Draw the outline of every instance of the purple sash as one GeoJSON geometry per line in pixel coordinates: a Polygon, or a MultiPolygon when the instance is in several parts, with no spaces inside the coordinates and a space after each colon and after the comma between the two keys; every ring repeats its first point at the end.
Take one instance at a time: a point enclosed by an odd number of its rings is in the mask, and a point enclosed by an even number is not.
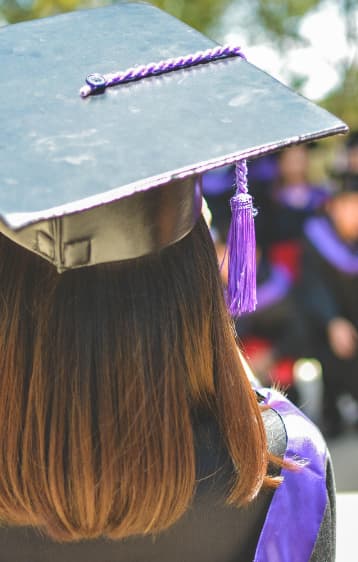
{"type": "Polygon", "coordinates": [[[334,268],[338,269],[347,274],[354,275],[358,275],[358,253],[351,248],[340,239],[329,221],[326,217],[314,217],[305,222],[304,231],[307,237],[316,249],[334,268]]]}
{"type": "Polygon", "coordinates": [[[292,285],[292,277],[287,270],[288,269],[281,266],[273,264],[271,267],[270,275],[268,279],[262,283],[258,284],[257,289],[257,304],[256,311],[263,310],[268,307],[272,306],[278,302],[283,301],[292,285]]]}
{"type": "Polygon", "coordinates": [[[326,483],[326,459],[327,451],[325,442],[319,431],[309,419],[278,392],[272,389],[261,389],[257,391],[265,397],[265,402],[282,417],[287,433],[287,446],[284,459],[301,459],[307,461],[302,468],[296,471],[283,469],[281,473],[284,479],[282,484],[274,493],[259,540],[255,555],[254,562],[309,562],[311,557],[324,515],[327,500],[326,483]]]}
{"type": "Polygon", "coordinates": [[[276,200],[282,205],[289,208],[305,211],[314,211],[324,203],[328,199],[330,194],[327,189],[323,187],[304,184],[300,185],[291,185],[279,190],[276,196],[276,200]]]}

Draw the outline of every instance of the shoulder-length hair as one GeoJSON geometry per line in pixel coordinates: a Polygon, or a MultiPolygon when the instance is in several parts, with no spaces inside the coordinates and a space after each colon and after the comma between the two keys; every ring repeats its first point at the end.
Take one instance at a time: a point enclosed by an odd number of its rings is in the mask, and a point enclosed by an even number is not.
{"type": "Polygon", "coordinates": [[[193,413],[206,408],[217,420],[235,471],[227,502],[240,506],[250,501],[263,485],[274,486],[278,481],[267,476],[268,455],[265,431],[258,403],[239,358],[233,327],[226,308],[214,248],[205,222],[201,218],[191,233],[178,243],[160,252],[139,259],[68,271],[60,275],[46,262],[0,235],[0,519],[10,524],[37,526],[57,541],[71,541],[105,536],[116,539],[136,534],[156,533],[173,524],[185,512],[194,494],[196,482],[196,468],[193,438],[193,413]]]}

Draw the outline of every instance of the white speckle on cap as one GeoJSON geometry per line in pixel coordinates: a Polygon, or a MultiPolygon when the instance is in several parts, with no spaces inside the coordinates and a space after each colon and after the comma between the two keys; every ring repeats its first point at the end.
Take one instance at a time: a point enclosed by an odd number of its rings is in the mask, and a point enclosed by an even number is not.
{"type": "Polygon", "coordinates": [[[248,93],[244,93],[234,97],[227,103],[231,107],[236,107],[248,104],[252,99],[252,93],[250,92],[248,93]]]}
{"type": "Polygon", "coordinates": [[[73,156],[74,155],[69,156],[65,156],[61,158],[56,158],[55,161],[58,162],[64,162],[73,165],[80,165],[84,162],[94,161],[93,160],[95,159],[93,157],[87,154],[81,154],[83,155],[73,156]]]}

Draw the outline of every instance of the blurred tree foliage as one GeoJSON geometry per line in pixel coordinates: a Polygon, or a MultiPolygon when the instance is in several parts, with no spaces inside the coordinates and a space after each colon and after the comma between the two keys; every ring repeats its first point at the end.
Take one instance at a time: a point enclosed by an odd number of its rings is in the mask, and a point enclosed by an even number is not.
{"type": "Polygon", "coordinates": [[[71,11],[76,9],[86,3],[79,0],[0,0],[0,15],[2,15],[8,23],[13,23],[26,20],[39,18],[66,11],[71,11]]]}
{"type": "MultiPolygon", "coordinates": [[[[305,14],[316,9],[327,0],[148,0],[153,4],[167,11],[195,28],[208,33],[215,38],[215,24],[228,6],[235,4],[246,10],[245,25],[251,27],[253,34],[258,34],[276,44],[278,49],[284,50],[301,44],[305,41],[300,34],[300,24],[305,14]]],[[[75,9],[107,4],[114,0],[0,0],[0,18],[9,23],[46,16],[75,9]]],[[[345,61],[342,65],[340,72],[342,78],[340,86],[323,100],[323,105],[347,121],[353,126],[358,128],[358,112],[357,108],[358,90],[358,59],[345,61]]],[[[358,0],[340,0],[340,6],[345,19],[346,36],[352,45],[358,45],[358,34],[357,25],[354,13],[358,6],[358,0]]],[[[305,76],[292,75],[291,85],[297,89],[305,83],[305,76]]]]}
{"type": "MultiPolygon", "coordinates": [[[[345,33],[347,41],[355,50],[355,55],[342,61],[339,70],[341,81],[338,87],[332,91],[321,101],[321,105],[341,118],[349,124],[351,128],[358,129],[358,18],[357,14],[358,6],[358,0],[340,0],[339,4],[345,25],[345,33]]],[[[258,25],[282,51],[302,44],[306,41],[300,34],[300,26],[303,16],[319,7],[327,0],[250,0],[255,5],[254,26],[257,32],[258,25]]],[[[306,76],[292,74],[289,85],[299,91],[306,81],[306,76]]],[[[243,0],[236,0],[237,4],[243,0]]],[[[336,0],[331,0],[333,4],[336,0]]]]}
{"type": "Polygon", "coordinates": [[[199,30],[206,31],[215,23],[228,5],[231,4],[232,0],[159,0],[150,0],[151,3],[166,11],[199,30]]]}
{"type": "Polygon", "coordinates": [[[259,23],[264,25],[266,32],[270,33],[273,38],[280,42],[292,39],[301,42],[302,40],[298,32],[299,24],[303,16],[309,11],[315,8],[320,4],[321,0],[259,0],[257,3],[257,14],[259,23]]]}
{"type": "MultiPolygon", "coordinates": [[[[47,16],[56,13],[74,10],[78,8],[109,4],[112,0],[0,0],[0,14],[10,23],[47,16]]],[[[170,13],[194,27],[201,30],[206,30],[216,21],[226,7],[233,0],[150,0],[151,3],[170,13]]]]}
{"type": "Polygon", "coordinates": [[[321,103],[323,107],[339,116],[349,125],[351,129],[358,130],[358,64],[351,64],[343,74],[343,80],[339,87],[327,95],[321,103]]]}

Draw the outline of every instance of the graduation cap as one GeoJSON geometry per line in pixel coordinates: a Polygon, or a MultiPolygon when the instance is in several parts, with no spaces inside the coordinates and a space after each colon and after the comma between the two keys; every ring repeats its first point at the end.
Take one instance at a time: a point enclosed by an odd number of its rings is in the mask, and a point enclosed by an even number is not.
{"type": "Polygon", "coordinates": [[[219,49],[213,41],[167,14],[147,4],[123,3],[105,8],[76,12],[0,28],[0,65],[4,82],[0,90],[1,125],[0,140],[0,231],[12,240],[49,261],[61,272],[69,269],[134,258],[158,251],[180,240],[193,228],[201,212],[200,176],[203,172],[237,162],[237,178],[241,187],[239,205],[232,204],[234,211],[240,206],[231,238],[232,246],[242,249],[232,257],[234,313],[243,304],[242,287],[253,274],[244,257],[245,237],[251,243],[252,204],[245,186],[245,160],[291,145],[347,131],[345,123],[290,90],[245,60],[238,48],[219,49]]]}

